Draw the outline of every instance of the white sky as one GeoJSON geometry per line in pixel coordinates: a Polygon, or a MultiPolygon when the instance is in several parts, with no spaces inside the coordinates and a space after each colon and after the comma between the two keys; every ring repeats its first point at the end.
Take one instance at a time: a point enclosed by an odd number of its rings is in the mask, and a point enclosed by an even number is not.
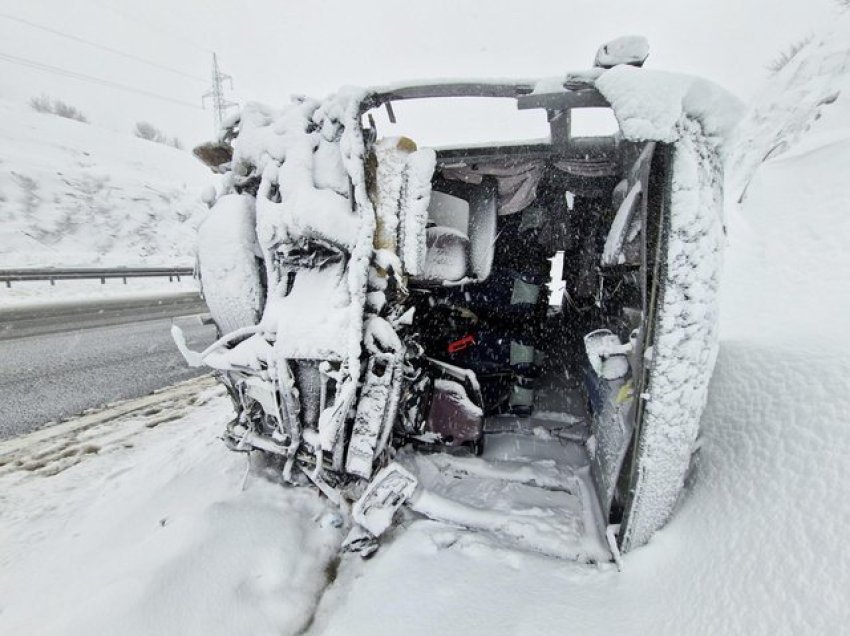
{"type": "Polygon", "coordinates": [[[764,66],[791,42],[824,26],[837,11],[834,0],[562,0],[558,1],[496,0],[477,2],[458,0],[401,1],[281,0],[0,0],[0,98],[24,102],[43,92],[63,99],[82,109],[95,124],[128,132],[142,118],[191,144],[211,136],[212,112],[198,109],[209,71],[211,50],[217,51],[224,71],[232,75],[238,98],[284,104],[293,92],[323,97],[342,84],[383,84],[414,78],[486,76],[491,77],[547,77],[590,66],[599,43],[623,34],[644,34],[651,43],[650,67],[705,75],[746,99],[751,97],[768,75],[764,66]],[[39,62],[178,100],[183,105],[39,71],[3,60],[4,55],[39,62]],[[179,70],[200,79],[190,79],[8,19],[10,15],[179,70]]]}

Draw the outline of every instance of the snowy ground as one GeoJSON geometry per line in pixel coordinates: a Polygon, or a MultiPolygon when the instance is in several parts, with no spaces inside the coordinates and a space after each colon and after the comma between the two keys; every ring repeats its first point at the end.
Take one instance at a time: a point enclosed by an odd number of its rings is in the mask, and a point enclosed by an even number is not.
{"type": "Polygon", "coordinates": [[[332,567],[340,537],[326,504],[310,489],[288,489],[258,476],[250,479],[244,492],[241,488],[246,458],[227,451],[216,437],[231,412],[226,399],[207,377],[119,407],[39,432],[25,440],[5,442],[0,448],[0,510],[0,634],[292,634],[305,626],[332,567]]]}

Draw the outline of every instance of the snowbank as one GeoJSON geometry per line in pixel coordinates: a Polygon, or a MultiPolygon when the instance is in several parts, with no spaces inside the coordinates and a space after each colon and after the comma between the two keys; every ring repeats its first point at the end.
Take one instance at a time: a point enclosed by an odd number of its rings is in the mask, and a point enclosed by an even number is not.
{"type": "Polygon", "coordinates": [[[0,100],[0,267],[192,265],[194,261],[194,227],[205,209],[198,196],[201,189],[209,180],[209,172],[188,152],[56,116],[40,114],[19,105],[0,100]]]}

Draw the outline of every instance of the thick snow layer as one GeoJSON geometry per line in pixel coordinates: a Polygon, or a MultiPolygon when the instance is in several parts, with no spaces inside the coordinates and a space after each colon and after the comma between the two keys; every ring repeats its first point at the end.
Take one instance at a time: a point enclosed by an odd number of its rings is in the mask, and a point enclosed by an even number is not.
{"type": "Polygon", "coordinates": [[[666,258],[662,268],[652,359],[646,387],[647,403],[637,443],[640,460],[636,473],[632,508],[623,531],[623,542],[629,549],[644,544],[668,519],[682,488],[696,438],[717,353],[718,291],[723,241],[723,195],[718,152],[706,138],[698,121],[688,119],[679,124],[681,139],[674,145],[669,228],[666,239],[666,258]]]}
{"type": "MultiPolygon", "coordinates": [[[[254,103],[247,104],[239,116],[231,170],[224,178],[224,197],[240,191],[256,192],[255,215],[257,241],[264,261],[268,284],[267,297],[261,320],[262,329],[276,335],[275,354],[289,358],[346,359],[350,369],[359,368],[364,304],[376,229],[375,212],[366,190],[365,149],[358,119],[363,90],[349,87],[321,102],[305,98],[296,98],[284,108],[276,109],[254,103]],[[298,261],[315,255],[318,246],[333,254],[324,262],[312,264],[298,261]]],[[[248,306],[253,295],[252,288],[242,291],[222,279],[222,297],[233,296],[232,305],[248,306]]],[[[215,259],[215,240],[209,254],[215,259]]],[[[213,309],[213,318],[221,322],[213,309]]]]}
{"type": "Polygon", "coordinates": [[[349,370],[358,368],[363,332],[363,311],[368,283],[370,266],[374,252],[374,237],[376,229],[375,212],[367,190],[367,182],[365,169],[366,151],[359,118],[359,105],[365,97],[365,91],[357,87],[346,87],[324,102],[317,115],[328,122],[339,122],[343,128],[339,141],[341,160],[350,181],[354,198],[353,203],[360,215],[356,238],[348,265],[347,286],[351,300],[345,334],[348,340],[349,370]]]}
{"type": "Polygon", "coordinates": [[[596,87],[611,104],[624,136],[633,141],[650,140],[672,143],[682,136],[681,124],[686,118],[699,122],[704,136],[722,141],[737,123],[742,113],[742,105],[739,100],[723,89],[706,80],[685,75],[624,65],[619,65],[601,74],[595,81],[596,87]]]}
{"type": "Polygon", "coordinates": [[[377,249],[397,250],[397,240],[399,219],[398,212],[404,185],[407,159],[414,147],[411,143],[405,144],[406,138],[391,137],[380,140],[373,146],[376,164],[375,189],[374,195],[376,220],[375,245],[377,249]]]}
{"type": "Polygon", "coordinates": [[[399,459],[418,479],[423,491],[414,496],[410,507],[430,518],[486,534],[495,544],[584,563],[609,560],[611,555],[602,537],[585,456],[578,454],[576,446],[564,447],[550,437],[543,441],[535,435],[526,432],[519,434],[506,433],[490,437],[482,459],[402,452],[399,459]]]}
{"type": "Polygon", "coordinates": [[[282,298],[269,298],[262,324],[278,336],[275,346],[275,352],[284,358],[344,359],[347,353],[347,332],[349,321],[350,300],[347,291],[345,274],[340,265],[335,265],[320,271],[304,269],[297,273],[290,294],[282,298]]]}
{"type": "Polygon", "coordinates": [[[274,249],[281,241],[292,242],[305,238],[319,238],[349,248],[357,234],[358,220],[348,198],[348,177],[343,166],[335,134],[339,131],[320,128],[321,120],[314,119],[319,102],[305,98],[279,110],[253,103],[246,105],[243,111],[233,157],[233,178],[237,179],[245,173],[260,176],[262,180],[257,199],[257,234],[263,249],[274,249]]]}
{"type": "Polygon", "coordinates": [[[433,199],[431,183],[436,161],[436,154],[433,149],[424,148],[414,153],[407,160],[408,172],[401,209],[407,211],[400,218],[401,257],[406,271],[413,276],[420,274],[426,251],[426,228],[428,221],[430,203],[433,199]]]}
{"type": "MultiPolygon", "coordinates": [[[[818,146],[801,144],[780,157],[769,160],[759,168],[751,182],[742,210],[730,218],[730,245],[738,248],[727,268],[727,278],[734,276],[733,272],[746,271],[749,285],[728,283],[724,299],[724,309],[745,304],[751,309],[737,316],[735,322],[726,329],[725,335],[737,341],[776,344],[791,350],[799,348],[816,353],[838,353],[846,350],[844,332],[850,323],[850,291],[848,287],[850,227],[850,198],[846,177],[850,172],[850,128],[818,146]]],[[[823,399],[830,401],[842,397],[837,394],[823,399]]],[[[813,372],[813,378],[821,374],[818,366],[813,372]]]]}
{"type": "Polygon", "coordinates": [[[249,477],[244,492],[241,487],[247,456],[228,451],[217,437],[231,410],[221,391],[204,378],[147,401],[151,404],[114,418],[91,416],[62,425],[61,434],[50,438],[52,428],[31,439],[13,440],[0,446],[0,508],[0,633],[18,634],[294,634],[307,625],[341,539],[334,514],[312,489],[288,488],[258,476],[249,477]]]}
{"type": "Polygon", "coordinates": [[[0,100],[0,267],[193,265],[195,227],[205,210],[198,193],[209,180],[209,172],[188,152],[48,114],[40,114],[19,105],[0,100]]]}
{"type": "Polygon", "coordinates": [[[642,64],[649,55],[650,49],[648,40],[642,36],[623,36],[606,43],[598,51],[594,62],[594,66],[609,68],[621,64],[642,64]]]}

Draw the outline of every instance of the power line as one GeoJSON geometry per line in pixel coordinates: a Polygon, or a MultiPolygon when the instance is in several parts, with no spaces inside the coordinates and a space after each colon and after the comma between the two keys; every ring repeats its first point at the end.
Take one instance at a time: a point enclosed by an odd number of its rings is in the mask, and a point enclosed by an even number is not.
{"type": "Polygon", "coordinates": [[[54,66],[0,52],[0,61],[4,61],[78,80],[126,91],[169,102],[194,109],[204,110],[196,104],[133,87],[54,66]]]}
{"type": "Polygon", "coordinates": [[[121,11],[114,6],[112,2],[108,2],[104,3],[99,0],[92,0],[98,5],[122,17],[136,26],[141,23],[145,25],[150,29],[166,35],[186,45],[207,53],[212,53],[212,50],[189,40],[184,36],[175,34],[173,30],[169,32],[156,24],[139,16],[121,11]]]}
{"type": "Polygon", "coordinates": [[[126,52],[93,42],[77,36],[63,32],[53,28],[41,25],[19,17],[6,14],[0,13],[0,18],[2,18],[20,23],[67,39],[85,44],[135,61],[197,81],[205,82],[208,81],[204,78],[187,73],[156,62],[151,61],[126,52]]]}

